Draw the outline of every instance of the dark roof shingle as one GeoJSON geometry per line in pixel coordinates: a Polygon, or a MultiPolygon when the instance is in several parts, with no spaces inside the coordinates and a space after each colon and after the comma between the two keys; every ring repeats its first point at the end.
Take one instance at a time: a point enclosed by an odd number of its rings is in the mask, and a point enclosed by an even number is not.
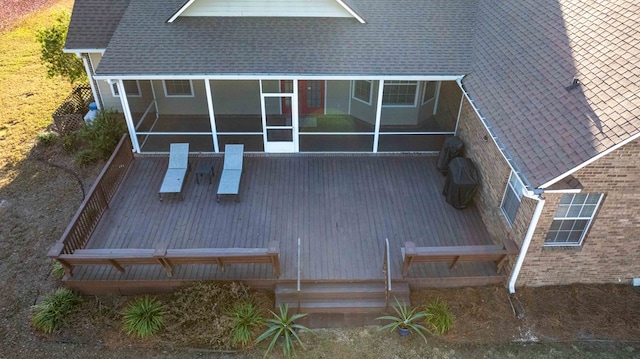
{"type": "Polygon", "coordinates": [[[474,40],[472,72],[462,81],[479,110],[489,123],[524,176],[534,187],[542,185],[640,131],[640,5],[638,1],[584,1],[576,0],[544,1],[530,0],[514,2],[492,0],[480,2],[474,40]],[[576,76],[582,85],[570,91],[565,90],[576,76]]]}
{"type": "Polygon", "coordinates": [[[109,43],[130,1],[131,0],[76,0],[74,4],[73,10],[66,41],[65,48],[69,50],[105,49],[109,43]]]}

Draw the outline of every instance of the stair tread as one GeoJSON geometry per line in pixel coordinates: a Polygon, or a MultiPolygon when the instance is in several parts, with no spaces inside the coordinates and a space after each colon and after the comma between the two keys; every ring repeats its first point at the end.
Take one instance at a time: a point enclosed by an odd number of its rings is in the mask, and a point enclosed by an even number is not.
{"type": "MultiPolygon", "coordinates": [[[[306,283],[301,286],[301,292],[306,294],[317,293],[385,293],[385,287],[384,283],[371,282],[373,283],[306,283]]],[[[297,293],[297,288],[296,284],[276,284],[276,294],[297,293]]],[[[409,293],[410,289],[406,282],[402,282],[400,283],[392,283],[391,291],[395,293],[400,293],[404,292],[409,293]]]]}

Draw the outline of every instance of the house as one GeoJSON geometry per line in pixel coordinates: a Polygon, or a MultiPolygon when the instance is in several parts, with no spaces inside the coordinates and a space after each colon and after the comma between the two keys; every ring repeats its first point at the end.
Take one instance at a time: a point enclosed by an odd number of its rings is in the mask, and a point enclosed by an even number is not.
{"type": "Polygon", "coordinates": [[[465,144],[465,156],[473,160],[482,178],[475,204],[494,242],[512,238],[520,247],[520,254],[510,259],[508,286],[512,293],[516,287],[574,283],[629,282],[640,274],[640,109],[640,4],[633,1],[594,1],[562,0],[509,2],[486,0],[366,0],[233,1],[229,0],[75,0],[65,51],[82,56],[98,107],[119,109],[125,115],[134,154],[167,154],[170,142],[189,142],[192,153],[222,153],[226,143],[243,143],[249,153],[437,153],[447,136],[458,135],[465,144]]]}

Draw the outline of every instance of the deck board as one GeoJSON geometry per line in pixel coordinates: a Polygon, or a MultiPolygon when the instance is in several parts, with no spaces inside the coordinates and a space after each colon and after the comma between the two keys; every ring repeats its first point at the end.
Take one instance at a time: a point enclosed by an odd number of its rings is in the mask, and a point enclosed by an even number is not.
{"type": "MultiPolygon", "coordinates": [[[[441,192],[445,179],[437,170],[435,157],[427,155],[260,155],[248,154],[245,158],[245,169],[240,188],[241,201],[237,204],[232,198],[216,203],[215,190],[222,166],[222,156],[190,157],[192,170],[205,161],[213,165],[215,174],[210,185],[206,177],[197,185],[195,173],[189,171],[185,182],[182,200],[168,196],[161,203],[158,193],[168,158],[143,156],[135,159],[127,176],[89,242],[87,248],[153,248],[165,240],[170,248],[235,247],[266,247],[270,241],[280,241],[281,280],[295,280],[297,275],[297,238],[302,240],[302,279],[316,281],[381,279],[385,237],[391,242],[391,274],[394,279],[401,278],[402,261],[400,249],[407,240],[421,246],[490,244],[491,240],[475,206],[458,211],[446,203],[441,192]]],[[[267,265],[230,265],[224,273],[213,265],[183,265],[175,269],[174,279],[273,279],[273,269],[267,265]]],[[[168,278],[161,267],[151,266],[128,267],[124,275],[109,266],[78,267],[73,280],[164,280],[168,278]]],[[[441,264],[419,264],[411,268],[408,278],[458,277],[463,276],[474,277],[495,274],[495,265],[482,263],[466,263],[451,271],[441,264]]]]}

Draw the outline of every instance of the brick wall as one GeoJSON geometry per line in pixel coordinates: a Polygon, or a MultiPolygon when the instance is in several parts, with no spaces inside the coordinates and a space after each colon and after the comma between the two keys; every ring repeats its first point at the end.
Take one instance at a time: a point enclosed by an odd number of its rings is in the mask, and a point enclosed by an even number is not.
{"type": "MultiPolygon", "coordinates": [[[[555,213],[562,194],[545,193],[546,202],[516,285],[536,286],[581,283],[629,282],[633,277],[640,277],[640,139],[613,152],[572,175],[582,183],[585,193],[604,193],[605,197],[589,232],[580,247],[549,248],[542,245],[555,213]]],[[[465,156],[473,160],[481,176],[481,185],[475,201],[493,240],[498,243],[504,238],[511,238],[521,245],[536,205],[535,200],[524,197],[513,226],[509,226],[499,207],[510,172],[510,168],[470,104],[465,98],[461,113],[458,134],[465,143],[465,156]]],[[[511,264],[515,263],[515,258],[511,258],[511,264]]]]}
{"type": "MultiPolygon", "coordinates": [[[[501,243],[504,238],[511,238],[520,246],[526,232],[536,204],[535,200],[524,198],[516,216],[513,226],[509,225],[500,208],[501,201],[508,181],[511,170],[503,156],[466,98],[463,103],[458,130],[458,134],[465,144],[465,156],[472,160],[476,166],[481,178],[481,183],[475,201],[477,206],[494,242],[501,243]]],[[[510,258],[511,264],[515,263],[515,258],[510,258]]]]}
{"type": "Polygon", "coordinates": [[[520,274],[518,285],[527,285],[536,286],[553,284],[618,282],[627,283],[634,277],[640,277],[640,141],[636,140],[604,157],[574,174],[584,187],[583,193],[604,193],[605,197],[581,248],[551,248],[543,246],[546,233],[552,221],[561,195],[545,193],[546,203],[520,274]]]}

